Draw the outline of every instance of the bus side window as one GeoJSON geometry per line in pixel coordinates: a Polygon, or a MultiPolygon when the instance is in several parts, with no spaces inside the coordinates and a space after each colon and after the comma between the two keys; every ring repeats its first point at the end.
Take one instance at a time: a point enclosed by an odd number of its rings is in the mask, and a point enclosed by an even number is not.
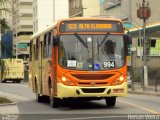
{"type": "Polygon", "coordinates": [[[44,38],[43,51],[43,58],[46,58],[48,56],[47,53],[47,33],[46,35],[45,33],[44,38]]]}
{"type": "Polygon", "coordinates": [[[51,43],[52,39],[51,41],[52,36],[51,38],[51,32],[49,32],[48,35],[48,57],[50,57],[52,53],[51,54],[52,50],[52,41],[51,43]]]}
{"type": "Polygon", "coordinates": [[[44,35],[44,46],[43,53],[43,57],[46,58],[51,56],[51,32],[50,32],[44,35]]]}
{"type": "Polygon", "coordinates": [[[40,39],[38,38],[37,37],[36,42],[35,55],[35,60],[38,60],[39,56],[39,45],[40,39]]]}
{"type": "Polygon", "coordinates": [[[32,53],[33,47],[32,49],[33,43],[33,41],[30,41],[30,49],[29,60],[32,61],[32,53]]]}
{"type": "Polygon", "coordinates": [[[34,44],[33,47],[34,60],[36,59],[36,48],[34,44]]]}

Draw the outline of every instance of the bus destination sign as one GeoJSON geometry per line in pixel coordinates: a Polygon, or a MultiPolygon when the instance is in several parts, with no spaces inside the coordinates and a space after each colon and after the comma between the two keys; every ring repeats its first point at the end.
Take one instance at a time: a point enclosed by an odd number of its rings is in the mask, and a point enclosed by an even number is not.
{"type": "Polygon", "coordinates": [[[68,21],[62,22],[60,28],[60,32],[109,32],[107,31],[112,32],[123,32],[123,28],[121,23],[116,21],[99,21],[101,20],[97,21],[86,21],[82,20],[84,21],[68,21]]]}

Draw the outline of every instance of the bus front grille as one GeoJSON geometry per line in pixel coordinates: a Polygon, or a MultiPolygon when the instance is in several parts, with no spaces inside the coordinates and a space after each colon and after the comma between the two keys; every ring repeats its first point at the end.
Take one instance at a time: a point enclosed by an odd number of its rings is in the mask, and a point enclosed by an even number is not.
{"type": "Polygon", "coordinates": [[[80,80],[104,80],[109,78],[115,75],[113,74],[73,74],[71,75],[80,80]]]}
{"type": "Polygon", "coordinates": [[[83,82],[79,82],[77,83],[81,86],[107,86],[108,84],[108,82],[83,82]],[[93,85],[92,83],[93,83],[95,84],[93,85]]]}
{"type": "Polygon", "coordinates": [[[103,93],[105,90],[105,88],[89,88],[91,89],[87,88],[82,88],[83,93],[103,93]]]}

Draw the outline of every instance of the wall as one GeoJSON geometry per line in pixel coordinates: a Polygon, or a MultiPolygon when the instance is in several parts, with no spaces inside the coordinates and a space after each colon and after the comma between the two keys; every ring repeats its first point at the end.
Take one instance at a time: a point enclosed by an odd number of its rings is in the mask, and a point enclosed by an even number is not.
{"type": "Polygon", "coordinates": [[[33,23],[34,21],[34,33],[38,32],[36,31],[41,31],[41,29],[43,29],[47,26],[52,24],[55,21],[62,18],[67,18],[68,16],[68,1],[66,0],[38,0],[34,0],[33,8],[34,16],[33,23]]]}
{"type": "Polygon", "coordinates": [[[83,16],[86,17],[99,16],[100,16],[100,7],[99,0],[82,0],[83,10],[83,16]]]}

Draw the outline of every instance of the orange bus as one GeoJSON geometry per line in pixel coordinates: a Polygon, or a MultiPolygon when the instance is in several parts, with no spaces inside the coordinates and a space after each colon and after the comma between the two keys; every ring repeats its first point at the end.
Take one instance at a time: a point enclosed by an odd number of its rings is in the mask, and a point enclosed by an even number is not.
{"type": "Polygon", "coordinates": [[[131,40],[129,36],[124,34],[124,29],[122,23],[119,19],[109,18],[70,18],[66,19],[60,20],[43,30],[35,34],[31,37],[30,46],[29,78],[29,84],[32,89],[36,94],[37,101],[40,102],[48,95],[50,99],[50,103],[52,107],[58,107],[61,101],[65,99],[96,100],[105,99],[106,105],[109,106],[115,106],[116,101],[116,97],[121,96],[125,96],[127,93],[127,60],[127,45],[131,40]]]}

